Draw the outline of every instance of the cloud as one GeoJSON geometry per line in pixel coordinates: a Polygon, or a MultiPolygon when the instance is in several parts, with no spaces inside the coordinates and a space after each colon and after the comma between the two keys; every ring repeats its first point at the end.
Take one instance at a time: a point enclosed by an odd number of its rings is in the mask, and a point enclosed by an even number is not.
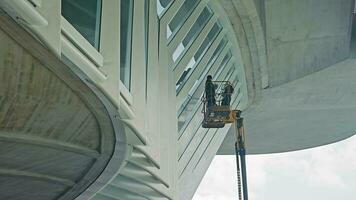
{"type": "Polygon", "coordinates": [[[236,182],[235,160],[230,158],[232,156],[217,156],[212,163],[208,171],[204,177],[204,180],[199,187],[206,189],[199,190],[196,194],[193,199],[196,200],[230,200],[232,195],[233,197],[236,193],[236,187],[234,187],[236,182]]]}
{"type": "MultiPolygon", "coordinates": [[[[356,176],[356,136],[347,140],[333,144],[316,148],[294,152],[265,155],[248,156],[248,172],[249,194],[251,199],[258,200],[273,199],[267,197],[275,191],[285,189],[285,195],[289,195],[286,190],[293,190],[293,186],[300,189],[301,195],[305,194],[324,195],[337,195],[350,196],[349,199],[353,199],[353,190],[356,186],[355,180],[356,176]]],[[[234,156],[216,156],[197,192],[193,200],[223,200],[236,198],[236,169],[234,156]]],[[[287,199],[285,196],[278,198],[272,198],[276,200],[287,199]]]]}

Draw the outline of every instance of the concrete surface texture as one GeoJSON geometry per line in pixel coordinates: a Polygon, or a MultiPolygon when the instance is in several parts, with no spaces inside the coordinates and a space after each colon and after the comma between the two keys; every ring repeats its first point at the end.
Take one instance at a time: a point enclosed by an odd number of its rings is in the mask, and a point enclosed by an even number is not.
{"type": "MultiPolygon", "coordinates": [[[[248,137],[248,153],[252,154],[285,152],[318,146],[344,139],[354,134],[356,128],[353,123],[355,109],[353,100],[356,89],[353,79],[355,75],[355,60],[349,58],[351,53],[350,48],[354,1],[348,0],[337,1],[333,0],[323,1],[313,0],[291,1],[269,0],[262,3],[256,0],[256,7],[264,14],[258,23],[263,27],[265,22],[266,53],[268,80],[268,88],[260,88],[257,84],[255,94],[256,98],[250,101],[250,106],[244,112],[248,137]]],[[[233,154],[234,129],[231,128],[220,149],[218,154],[233,154]]],[[[249,55],[256,57],[253,53],[249,55]]]]}
{"type": "Polygon", "coordinates": [[[99,103],[82,84],[71,84],[70,88],[65,81],[61,79],[10,37],[0,30],[0,75],[1,79],[0,90],[0,177],[1,184],[0,191],[0,199],[15,200],[35,200],[72,199],[89,186],[99,175],[106,166],[113,151],[115,141],[112,129],[103,109],[99,103]]]}
{"type": "MultiPolygon", "coordinates": [[[[249,108],[244,114],[246,125],[247,141],[248,153],[253,154],[283,152],[308,148],[339,141],[355,134],[356,126],[354,120],[356,117],[356,85],[355,79],[356,71],[356,59],[348,59],[344,61],[312,74],[299,79],[277,87],[264,90],[261,102],[249,108]]],[[[219,152],[232,154],[234,135],[234,130],[230,129],[228,135],[225,139],[224,143],[219,152]]]]}
{"type": "Polygon", "coordinates": [[[269,84],[272,87],[297,79],[322,69],[348,58],[350,51],[350,41],[352,20],[353,6],[354,1],[350,0],[293,0],[289,1],[277,0],[266,0],[265,5],[266,36],[268,64],[269,84]]]}

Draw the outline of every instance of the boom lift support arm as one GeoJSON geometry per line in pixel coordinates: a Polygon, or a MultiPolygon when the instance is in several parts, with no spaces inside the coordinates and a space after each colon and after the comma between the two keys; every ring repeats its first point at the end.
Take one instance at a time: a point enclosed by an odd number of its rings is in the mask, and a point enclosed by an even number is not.
{"type": "MultiPolygon", "coordinates": [[[[210,101],[210,106],[206,97],[207,96],[203,96],[202,101],[204,103],[203,110],[204,119],[202,123],[202,128],[223,128],[226,124],[233,123],[235,128],[236,134],[235,150],[236,158],[237,171],[238,187],[238,194],[239,200],[248,200],[247,178],[246,161],[245,135],[244,128],[243,120],[244,120],[241,116],[241,110],[231,110],[230,105],[226,105],[222,103],[217,103],[220,99],[221,93],[217,93],[217,98],[214,97],[214,101],[210,101]]],[[[226,88],[229,84],[231,87],[231,83],[227,81],[210,81],[214,84],[220,83],[224,83],[226,88]]],[[[217,86],[217,90],[222,87],[217,86]]]]}
{"type": "Polygon", "coordinates": [[[238,183],[238,194],[239,200],[248,200],[248,196],[247,175],[246,161],[245,136],[243,123],[243,119],[240,116],[241,111],[237,111],[236,116],[237,114],[236,123],[235,121],[236,131],[235,154],[236,154],[237,175],[238,183]],[[241,184],[241,175],[242,177],[242,185],[241,184]],[[242,191],[241,192],[241,187],[242,187],[242,191]]]}

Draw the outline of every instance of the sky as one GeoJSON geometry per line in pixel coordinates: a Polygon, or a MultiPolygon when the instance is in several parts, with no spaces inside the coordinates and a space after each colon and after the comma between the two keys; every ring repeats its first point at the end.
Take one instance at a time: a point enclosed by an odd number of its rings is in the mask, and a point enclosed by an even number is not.
{"type": "MultiPolygon", "coordinates": [[[[341,200],[356,200],[356,135],[346,140],[337,143],[305,150],[286,153],[247,156],[248,183],[249,197],[250,200],[341,200]]],[[[215,156],[194,197],[193,200],[228,200],[237,199],[237,184],[235,158],[234,156],[215,156]]]]}

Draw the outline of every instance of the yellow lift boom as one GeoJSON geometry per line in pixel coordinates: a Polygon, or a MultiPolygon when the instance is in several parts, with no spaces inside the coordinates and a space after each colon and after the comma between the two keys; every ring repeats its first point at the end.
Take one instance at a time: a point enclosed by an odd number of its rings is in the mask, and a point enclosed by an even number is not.
{"type": "MultiPolygon", "coordinates": [[[[221,97],[222,93],[217,92],[214,101],[216,105],[208,106],[206,95],[203,96],[202,101],[204,105],[202,111],[204,116],[202,124],[202,128],[223,128],[227,124],[234,123],[236,135],[235,149],[237,170],[238,188],[238,194],[239,200],[248,200],[247,179],[246,161],[245,136],[243,121],[240,110],[232,110],[230,105],[221,105],[221,97]]],[[[216,84],[221,83],[225,83],[225,86],[231,84],[227,81],[211,81],[218,86],[216,86],[216,90],[222,89],[216,84]]]]}

